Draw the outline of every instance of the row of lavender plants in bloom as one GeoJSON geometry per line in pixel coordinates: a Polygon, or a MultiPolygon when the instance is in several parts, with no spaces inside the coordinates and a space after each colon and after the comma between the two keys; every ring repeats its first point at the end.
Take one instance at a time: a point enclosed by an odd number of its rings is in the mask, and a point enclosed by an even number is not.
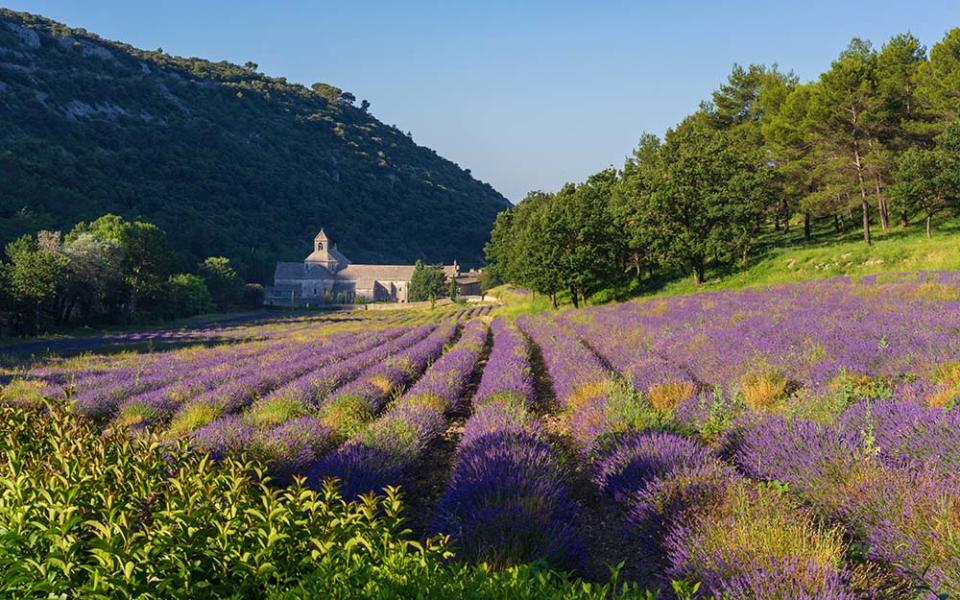
{"type": "MultiPolygon", "coordinates": [[[[256,353],[250,360],[232,363],[228,352],[219,362],[208,365],[192,365],[188,363],[179,367],[175,378],[167,385],[143,391],[134,395],[125,394],[119,413],[121,424],[129,426],[146,426],[172,418],[171,429],[174,433],[185,434],[221,414],[228,414],[242,409],[255,399],[299,376],[340,361],[345,358],[400,335],[398,329],[371,333],[350,333],[332,336],[319,341],[281,347],[277,352],[269,354],[256,353]]],[[[83,399],[77,394],[77,404],[83,406],[83,399]]],[[[169,380],[168,375],[160,380],[169,380]]]]}
{"type": "Polygon", "coordinates": [[[215,454],[247,452],[265,461],[276,478],[287,481],[291,475],[305,474],[317,461],[358,430],[378,413],[388,399],[420,374],[430,361],[436,358],[456,331],[453,324],[422,326],[388,342],[375,344],[367,350],[303,375],[257,400],[243,413],[223,416],[195,430],[191,435],[194,445],[215,454]]]}
{"type": "Polygon", "coordinates": [[[960,360],[960,339],[954,334],[960,326],[960,276],[952,272],[902,276],[888,282],[873,277],[857,283],[844,279],[809,282],[795,285],[715,293],[594,308],[570,313],[561,321],[588,343],[639,390],[646,393],[660,381],[647,375],[651,370],[662,379],[683,383],[685,388],[666,395],[665,402],[695,404],[697,389],[718,387],[727,393],[741,392],[746,402],[756,406],[769,405],[791,394],[795,404],[815,405],[841,383],[840,377],[879,381],[898,396],[927,400],[943,406],[958,397],[960,383],[941,370],[943,364],[960,360]]]}
{"type": "Polygon", "coordinates": [[[583,568],[585,552],[578,527],[578,508],[567,490],[562,472],[541,426],[534,416],[535,395],[529,345],[517,329],[498,319],[491,324],[493,345],[477,391],[472,399],[473,411],[466,423],[455,458],[451,479],[438,507],[435,530],[452,536],[462,558],[504,567],[545,558],[558,567],[572,570],[583,568]]]}
{"type": "Polygon", "coordinates": [[[694,579],[702,583],[702,591],[717,597],[850,597],[847,572],[837,566],[845,551],[837,531],[817,528],[810,516],[771,490],[751,484],[730,467],[725,466],[698,442],[674,434],[635,429],[644,421],[631,418],[630,397],[622,394],[615,377],[590,349],[560,325],[541,319],[524,319],[521,325],[540,346],[563,414],[572,436],[592,462],[596,485],[622,505],[632,535],[638,538],[647,552],[643,558],[665,584],[675,580],[694,579]]]}
{"type": "Polygon", "coordinates": [[[585,450],[592,450],[597,484],[622,505],[633,534],[643,540],[664,581],[692,577],[703,582],[704,592],[735,597],[876,597],[956,595],[960,589],[960,493],[960,413],[956,407],[960,370],[956,362],[960,304],[956,276],[942,276],[889,283],[830,281],[770,291],[715,294],[567,313],[555,322],[528,318],[520,323],[540,346],[568,428],[585,450]],[[810,343],[819,350],[804,368],[788,368],[790,357],[805,356],[810,343]],[[810,305],[815,322],[783,313],[810,305]],[[652,423],[686,434],[634,431],[652,423]],[[632,385],[632,399],[616,382],[621,376],[632,385]],[[840,328],[850,340],[812,327],[840,328]],[[814,299],[831,298],[831,310],[822,309],[814,299]],[[813,337],[800,335],[795,317],[813,337]],[[862,310],[875,298],[876,311],[862,310]],[[695,436],[712,443],[709,451],[695,436]],[[743,335],[738,345],[731,331],[743,335]],[[874,323],[891,323],[885,331],[874,323]]]}
{"type": "MultiPolygon", "coordinates": [[[[448,414],[458,408],[471,376],[477,367],[487,336],[486,324],[479,320],[472,320],[465,325],[461,336],[454,346],[437,359],[417,382],[401,396],[383,416],[368,424],[335,453],[318,464],[311,474],[311,480],[318,482],[327,477],[337,477],[341,482],[343,492],[348,497],[408,481],[413,466],[423,456],[429,445],[445,431],[448,414]]],[[[346,393],[355,395],[362,392],[354,390],[346,393]]]]}

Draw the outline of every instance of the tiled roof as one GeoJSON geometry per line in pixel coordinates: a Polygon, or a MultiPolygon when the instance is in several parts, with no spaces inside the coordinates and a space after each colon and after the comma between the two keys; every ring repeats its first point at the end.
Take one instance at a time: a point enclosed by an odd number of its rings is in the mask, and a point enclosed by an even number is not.
{"type": "Polygon", "coordinates": [[[278,262],[275,270],[274,281],[291,280],[328,280],[336,278],[332,273],[321,265],[298,262],[278,262]]]}
{"type": "Polygon", "coordinates": [[[336,273],[337,277],[343,279],[360,281],[364,280],[391,281],[409,281],[412,276],[415,267],[411,265],[365,265],[351,264],[336,273]]]}
{"type": "MultiPolygon", "coordinates": [[[[323,266],[315,263],[278,262],[275,270],[274,283],[282,281],[352,281],[359,287],[367,288],[372,286],[372,281],[410,281],[415,268],[413,265],[374,265],[350,264],[334,273],[323,266]]],[[[449,277],[455,276],[456,266],[443,266],[445,274],[449,277]]]]}

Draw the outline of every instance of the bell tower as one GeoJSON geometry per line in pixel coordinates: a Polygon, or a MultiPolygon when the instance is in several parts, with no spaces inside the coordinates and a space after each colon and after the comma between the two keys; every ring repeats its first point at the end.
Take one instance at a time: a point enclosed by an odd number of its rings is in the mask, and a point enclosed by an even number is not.
{"type": "Polygon", "coordinates": [[[314,240],[314,253],[318,258],[322,256],[321,261],[329,260],[329,240],[322,228],[314,240]]]}
{"type": "Polygon", "coordinates": [[[332,272],[336,272],[350,263],[337,249],[336,244],[331,242],[322,228],[314,239],[314,244],[313,251],[305,260],[305,268],[318,265],[323,267],[332,272]]]}

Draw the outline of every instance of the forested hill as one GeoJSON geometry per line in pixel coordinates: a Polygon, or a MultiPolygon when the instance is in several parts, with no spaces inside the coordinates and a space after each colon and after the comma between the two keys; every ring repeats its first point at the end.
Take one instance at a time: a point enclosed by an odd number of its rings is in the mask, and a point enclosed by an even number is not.
{"type": "Polygon", "coordinates": [[[277,259],[300,259],[305,253],[321,224],[349,258],[357,262],[478,261],[496,214],[510,203],[491,187],[395,128],[369,115],[367,104],[329,84],[314,84],[310,88],[258,73],[256,64],[239,65],[168,56],[162,50],[144,51],[36,16],[0,9],[0,243],[39,229],[69,229],[74,223],[108,213],[151,220],[167,231],[186,268],[209,255],[228,255],[250,279],[266,279],[277,259]]]}

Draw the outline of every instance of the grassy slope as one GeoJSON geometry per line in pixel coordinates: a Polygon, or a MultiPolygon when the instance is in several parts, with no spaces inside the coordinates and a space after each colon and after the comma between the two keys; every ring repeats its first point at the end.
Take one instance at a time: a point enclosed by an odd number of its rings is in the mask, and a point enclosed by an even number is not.
{"type": "MultiPolygon", "coordinates": [[[[709,272],[707,282],[698,287],[690,277],[685,277],[654,281],[615,290],[604,290],[589,298],[590,305],[604,304],[614,298],[621,300],[636,298],[685,295],[700,292],[743,288],[752,286],[782,284],[814,279],[887,273],[948,270],[960,270],[960,221],[953,219],[937,223],[933,239],[928,239],[918,225],[905,230],[897,226],[886,233],[875,232],[873,245],[868,246],[862,241],[860,230],[855,230],[839,236],[821,232],[811,244],[796,239],[785,241],[781,234],[770,234],[766,241],[766,249],[756,257],[747,269],[709,272]]],[[[506,318],[550,310],[549,298],[541,295],[517,294],[507,285],[490,291],[505,304],[493,313],[506,318]]],[[[566,293],[560,293],[561,310],[571,308],[566,293]]]]}
{"type": "Polygon", "coordinates": [[[929,270],[960,270],[960,227],[954,224],[950,227],[945,226],[930,240],[917,231],[907,232],[896,229],[885,235],[878,235],[870,247],[861,240],[847,236],[839,241],[831,240],[810,246],[791,246],[771,249],[748,269],[708,280],[704,285],[699,287],[689,278],[670,282],[657,291],[654,295],[681,295],[706,290],[734,289],[757,285],[780,284],[812,279],[894,272],[909,272],[929,270]]]}

